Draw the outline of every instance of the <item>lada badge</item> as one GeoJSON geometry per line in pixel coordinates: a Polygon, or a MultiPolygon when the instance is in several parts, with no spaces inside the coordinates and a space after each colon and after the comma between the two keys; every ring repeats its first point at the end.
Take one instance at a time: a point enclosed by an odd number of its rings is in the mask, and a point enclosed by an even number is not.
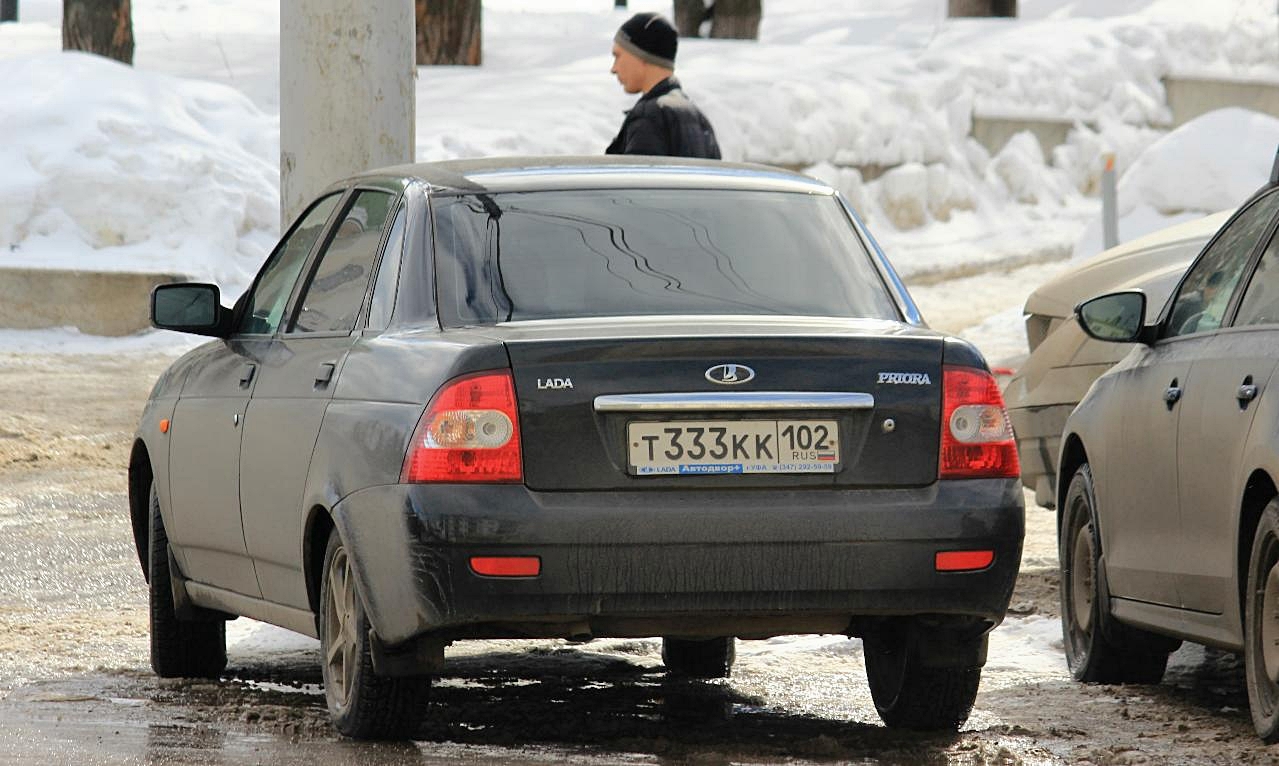
{"type": "Polygon", "coordinates": [[[755,371],[750,367],[743,365],[726,363],[717,365],[708,369],[705,374],[706,379],[711,382],[723,385],[734,385],[748,382],[755,377],[755,371]]]}

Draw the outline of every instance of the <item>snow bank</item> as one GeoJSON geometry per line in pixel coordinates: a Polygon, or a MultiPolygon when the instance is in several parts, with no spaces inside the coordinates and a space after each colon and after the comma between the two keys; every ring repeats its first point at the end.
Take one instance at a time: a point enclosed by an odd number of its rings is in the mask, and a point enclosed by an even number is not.
{"type": "MultiPolygon", "coordinates": [[[[1189,122],[1155,141],[1122,172],[1118,186],[1120,241],[1128,241],[1154,231],[1221,210],[1236,207],[1267,182],[1279,142],[1279,118],[1231,107],[1211,112],[1189,122]]],[[[1091,220],[1075,243],[1072,257],[1088,257],[1104,250],[1100,216],[1091,220]]]]}
{"type": "Polygon", "coordinates": [[[1143,203],[1167,215],[1187,211],[1210,212],[1238,205],[1267,181],[1279,142],[1279,119],[1233,107],[1209,113],[1176,129],[1150,146],[1123,175],[1119,184],[1120,208],[1125,215],[1143,203]]]}
{"type": "MultiPolygon", "coordinates": [[[[1064,257],[1099,210],[1096,197],[1102,153],[1116,151],[1120,167],[1133,167],[1169,122],[1161,78],[1173,72],[1279,79],[1275,8],[1270,0],[1205,3],[1193,0],[1022,0],[1019,19],[946,19],[944,0],[787,0],[769,5],[757,41],[681,40],[678,71],[687,89],[714,121],[727,157],[805,168],[844,191],[857,205],[901,272],[915,284],[1002,265],[1064,257]],[[993,155],[969,137],[974,114],[1052,117],[1077,121],[1065,145],[1049,151],[1024,133],[993,155]]],[[[23,0],[21,23],[0,25],[0,55],[9,74],[0,118],[6,129],[0,152],[0,258],[12,263],[174,271],[220,282],[229,296],[243,285],[277,235],[279,4],[240,0],[139,0],[133,5],[138,63],[133,70],[88,57],[57,54],[60,1],[23,0]]],[[[629,10],[577,0],[485,0],[485,66],[420,68],[416,87],[418,160],[486,155],[600,153],[634,100],[609,75],[611,35],[629,12],[671,11],[669,0],[631,0],[629,10]]],[[[1254,184],[1234,180],[1245,168],[1226,164],[1198,199],[1169,199],[1171,177],[1125,181],[1125,202],[1161,211],[1195,208],[1254,184]]],[[[1179,138],[1176,155],[1199,151],[1206,169],[1221,152],[1204,138],[1179,138]]],[[[1248,118],[1259,144],[1271,129],[1264,118],[1248,118]]]]}
{"type": "Polygon", "coordinates": [[[0,103],[0,123],[5,126],[4,142],[0,142],[0,264],[78,269],[171,271],[237,288],[246,284],[258,268],[278,229],[278,119],[264,114],[236,90],[212,83],[180,79],[127,67],[101,57],[75,53],[47,53],[6,61],[6,97],[0,103]]]}

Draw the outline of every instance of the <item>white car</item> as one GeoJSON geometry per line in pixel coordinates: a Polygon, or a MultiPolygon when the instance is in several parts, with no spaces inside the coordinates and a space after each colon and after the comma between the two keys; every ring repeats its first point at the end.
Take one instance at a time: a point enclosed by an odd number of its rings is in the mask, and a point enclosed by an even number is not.
{"type": "Polygon", "coordinates": [[[1089,338],[1077,323],[1069,320],[1078,304],[1094,295],[1137,288],[1146,294],[1149,307],[1162,307],[1194,258],[1235,210],[1231,209],[1145,235],[1091,257],[1039,287],[1025,302],[1024,313],[1030,356],[1005,386],[1004,395],[1017,440],[1023,483],[1034,490],[1037,504],[1050,508],[1055,507],[1056,487],[1055,474],[1061,434],[1067,418],[1096,378],[1127,354],[1132,344],[1105,343],[1089,338]]]}

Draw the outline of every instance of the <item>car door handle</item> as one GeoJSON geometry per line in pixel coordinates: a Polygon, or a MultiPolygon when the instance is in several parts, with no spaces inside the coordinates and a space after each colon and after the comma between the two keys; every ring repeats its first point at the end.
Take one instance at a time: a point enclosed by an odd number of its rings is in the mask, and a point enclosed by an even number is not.
{"type": "Polygon", "coordinates": [[[332,378],[336,366],[335,362],[325,362],[320,364],[317,370],[315,378],[315,388],[321,388],[328,385],[332,378]]]}
{"type": "Polygon", "coordinates": [[[256,370],[256,364],[247,363],[242,367],[239,382],[240,388],[247,388],[252,381],[256,370]]]}
{"type": "Polygon", "coordinates": [[[1183,395],[1182,389],[1177,385],[1177,381],[1174,380],[1172,384],[1166,389],[1163,395],[1163,399],[1170,411],[1183,395]]]}
{"type": "Polygon", "coordinates": [[[1237,393],[1237,398],[1241,405],[1246,405],[1246,403],[1255,399],[1258,393],[1258,388],[1255,384],[1246,383],[1239,386],[1237,393]]]}

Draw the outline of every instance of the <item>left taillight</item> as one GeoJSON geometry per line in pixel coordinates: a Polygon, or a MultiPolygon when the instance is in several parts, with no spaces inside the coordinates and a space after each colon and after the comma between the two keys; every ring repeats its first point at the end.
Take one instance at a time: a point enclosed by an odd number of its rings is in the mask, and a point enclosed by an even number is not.
{"type": "Polygon", "coordinates": [[[946,365],[943,369],[943,396],[939,475],[943,479],[976,478],[1010,478],[1020,476],[1018,455],[1012,428],[996,381],[989,372],[974,368],[946,365]]]}
{"type": "Polygon", "coordinates": [[[450,381],[433,398],[418,423],[404,460],[401,481],[409,483],[443,482],[519,483],[523,481],[518,410],[512,374],[508,371],[495,371],[464,376],[450,381]]]}

